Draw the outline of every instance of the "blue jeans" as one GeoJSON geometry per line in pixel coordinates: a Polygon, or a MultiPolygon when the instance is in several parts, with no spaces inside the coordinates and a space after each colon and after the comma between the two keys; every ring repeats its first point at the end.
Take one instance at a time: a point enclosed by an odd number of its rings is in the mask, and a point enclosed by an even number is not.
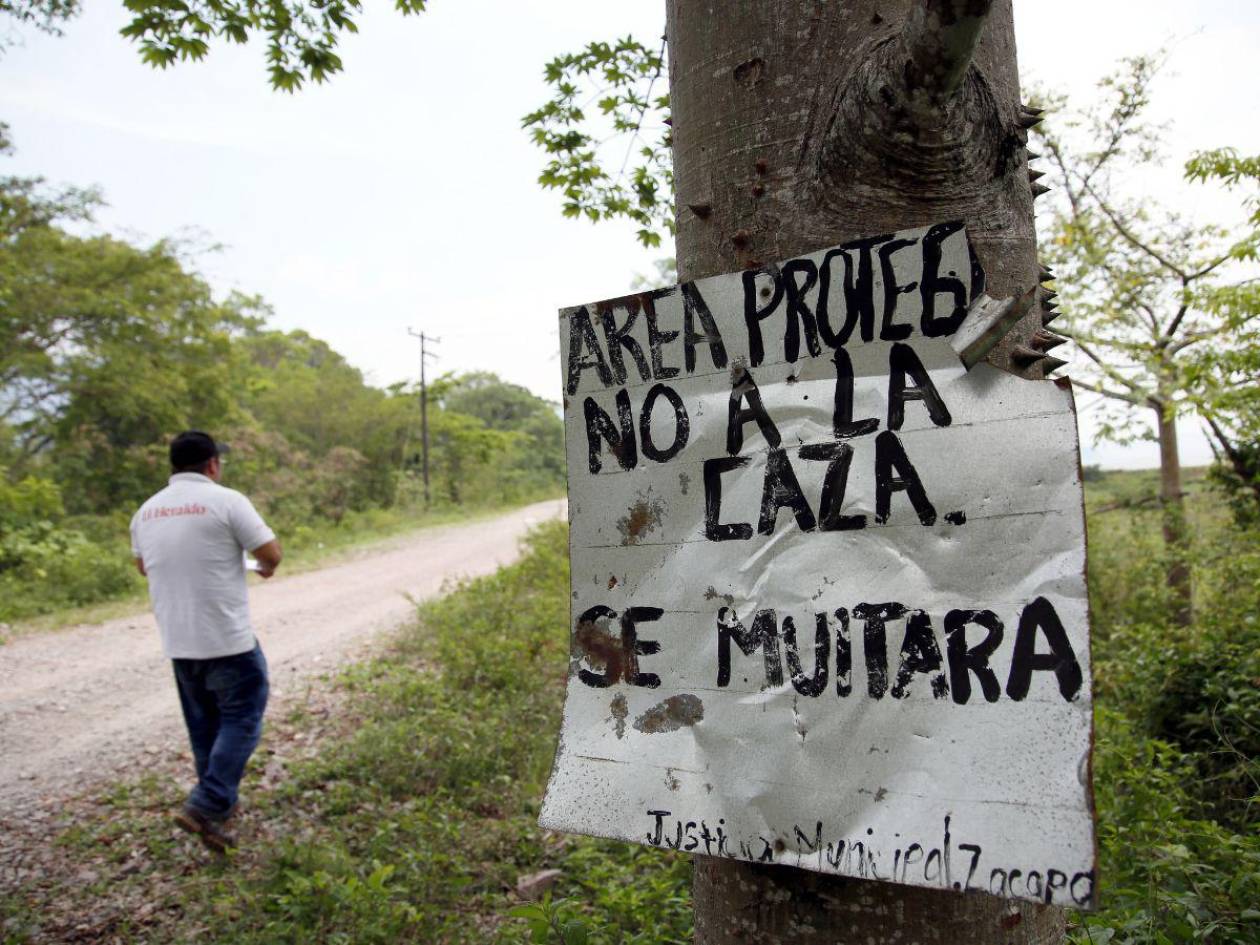
{"type": "Polygon", "coordinates": [[[193,754],[198,783],[189,796],[187,805],[213,820],[225,820],[236,805],[239,785],[247,763],[261,737],[263,716],[269,692],[267,664],[260,646],[238,655],[205,659],[172,659],[176,682],[193,754]]]}

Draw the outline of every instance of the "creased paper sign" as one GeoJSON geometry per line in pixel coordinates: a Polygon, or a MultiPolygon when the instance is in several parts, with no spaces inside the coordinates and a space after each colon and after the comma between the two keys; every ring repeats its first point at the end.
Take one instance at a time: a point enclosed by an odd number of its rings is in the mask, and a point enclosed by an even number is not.
{"type": "Polygon", "coordinates": [[[572,561],[572,650],[561,738],[540,821],[543,826],[711,856],[789,865],[821,872],[1090,908],[1094,902],[1095,857],[1090,782],[1091,702],[1082,492],[1073,401],[1065,382],[1023,380],[981,364],[967,373],[949,344],[983,281],[961,224],[945,224],[859,241],[767,268],[564,310],[561,315],[572,561]]]}

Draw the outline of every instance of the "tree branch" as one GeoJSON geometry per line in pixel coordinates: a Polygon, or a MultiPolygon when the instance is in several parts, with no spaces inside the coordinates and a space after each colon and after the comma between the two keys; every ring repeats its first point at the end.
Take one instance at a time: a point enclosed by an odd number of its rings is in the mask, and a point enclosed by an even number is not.
{"type": "Polygon", "coordinates": [[[1086,191],[1093,199],[1101,211],[1125,240],[1130,245],[1149,256],[1184,281],[1190,277],[1184,270],[1138,238],[1120,219],[1114,210],[1098,193],[1091,183],[1085,181],[1083,186],[1086,191]]]}
{"type": "Polygon", "coordinates": [[[1245,486],[1249,487],[1254,494],[1258,503],[1260,503],[1260,478],[1257,474],[1257,470],[1250,468],[1246,458],[1236,447],[1216,421],[1212,414],[1206,411],[1200,411],[1220,445],[1222,451],[1229,460],[1234,472],[1245,486]]]}
{"type": "Polygon", "coordinates": [[[1219,336],[1227,332],[1228,326],[1222,325],[1212,329],[1207,329],[1189,333],[1176,343],[1170,343],[1165,350],[1170,357],[1193,345],[1208,339],[1219,336]]]}
{"type": "Polygon", "coordinates": [[[1144,400],[1136,396],[1106,389],[1075,378],[1070,378],[1073,385],[1108,398],[1123,401],[1144,408],[1153,408],[1157,406],[1149,399],[1144,400]]]}
{"type": "MultiPolygon", "coordinates": [[[[1169,343],[1183,320],[1189,309],[1188,303],[1183,302],[1180,306],[1177,312],[1163,333],[1161,342],[1165,347],[1169,343]]],[[[1183,289],[1185,286],[1185,280],[1183,280],[1183,289]]]]}
{"type": "Polygon", "coordinates": [[[1079,350],[1083,353],[1102,371],[1104,375],[1126,387],[1136,396],[1146,400],[1138,402],[1149,407],[1152,397],[1137,384],[1125,377],[1117,370],[1103,361],[1101,357],[1082,341],[1080,337],[1064,332],[1064,336],[1070,338],[1079,350]]]}
{"type": "Polygon", "coordinates": [[[901,78],[911,108],[922,118],[938,116],[942,108],[960,87],[970,65],[974,52],[993,0],[919,0],[911,9],[898,41],[898,65],[905,63],[901,78]]]}

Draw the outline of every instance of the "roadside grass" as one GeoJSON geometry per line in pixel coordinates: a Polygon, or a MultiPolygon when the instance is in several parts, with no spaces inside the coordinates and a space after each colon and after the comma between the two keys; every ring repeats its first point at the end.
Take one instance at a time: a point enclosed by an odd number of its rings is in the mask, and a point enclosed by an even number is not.
{"type": "MultiPolygon", "coordinates": [[[[243,850],[227,862],[216,861],[169,827],[165,815],[180,799],[170,779],[146,778],[117,789],[59,840],[79,860],[99,856],[108,864],[87,877],[70,875],[41,899],[0,897],[4,945],[32,942],[393,943],[683,943],[691,938],[690,865],[686,859],[639,847],[544,833],[534,823],[559,724],[568,652],[568,569],[564,524],[550,522],[532,534],[524,559],[421,608],[419,623],[401,634],[390,651],[341,674],[336,709],[322,719],[328,736],[301,751],[277,782],[264,763],[251,769],[241,827],[243,850]],[[562,874],[544,901],[523,905],[512,892],[519,878],[554,868],[562,874]],[[48,903],[69,900],[88,921],[49,925],[48,903]]],[[[1094,762],[1101,856],[1101,912],[1072,918],[1074,943],[1250,945],[1260,939],[1260,841],[1256,831],[1257,737],[1260,721],[1260,544],[1255,533],[1233,525],[1216,498],[1190,477],[1197,617],[1190,631],[1170,626],[1158,506],[1145,500],[1155,483],[1148,474],[1110,473],[1087,485],[1097,724],[1094,762]]],[[[273,726],[263,753],[306,738],[316,720],[299,713],[273,726]]]]}
{"type": "Polygon", "coordinates": [[[242,849],[227,861],[217,861],[172,829],[167,818],[181,796],[170,778],[140,778],[101,797],[98,811],[64,830],[58,840],[72,861],[97,863],[88,877],[70,874],[37,897],[0,899],[0,916],[16,917],[2,940],[8,945],[43,941],[268,943],[511,943],[529,940],[529,924],[508,914],[522,901],[513,893],[519,879],[549,869],[561,869],[545,910],[591,943],[682,943],[690,940],[689,861],[619,844],[544,833],[536,825],[538,806],[553,755],[567,670],[568,580],[566,527],[551,521],[530,534],[522,560],[422,607],[418,623],[401,634],[387,653],[344,671],[328,737],[306,757],[292,760],[278,784],[267,788],[267,752],[311,723],[299,712],[273,727],[243,790],[242,849]],[[48,904],[73,900],[73,913],[49,921],[48,904]]]}
{"type": "MultiPolygon", "coordinates": [[[[279,536],[285,552],[284,574],[302,573],[346,558],[370,553],[402,537],[431,528],[484,520],[535,502],[561,498],[561,493],[553,495],[539,494],[518,502],[480,505],[471,507],[441,506],[427,512],[419,508],[372,509],[360,512],[350,511],[338,525],[326,521],[285,530],[279,536]]],[[[146,585],[138,574],[134,574],[121,592],[108,599],[41,612],[40,589],[37,585],[26,589],[28,602],[10,602],[10,607],[25,615],[5,621],[0,615],[0,646],[20,637],[80,625],[90,625],[146,612],[149,605],[146,585]]],[[[129,562],[130,549],[124,521],[115,531],[113,555],[129,562]]]]}

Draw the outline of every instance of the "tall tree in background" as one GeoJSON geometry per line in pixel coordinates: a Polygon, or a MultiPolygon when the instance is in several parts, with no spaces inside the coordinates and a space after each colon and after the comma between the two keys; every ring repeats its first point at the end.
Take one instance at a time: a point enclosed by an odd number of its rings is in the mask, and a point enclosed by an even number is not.
{"type": "MultiPolygon", "coordinates": [[[[1188,626],[1192,613],[1192,589],[1176,423],[1179,414],[1196,413],[1212,426],[1227,455],[1241,457],[1241,445],[1226,431],[1239,414],[1238,383],[1256,383],[1255,352],[1260,349],[1260,294],[1254,263],[1260,242],[1260,221],[1230,229],[1189,219],[1160,205],[1150,192],[1151,170],[1160,164],[1160,129],[1147,122],[1152,82],[1162,65],[1160,56],[1126,59],[1121,70],[1099,83],[1100,95],[1083,110],[1068,110],[1062,101],[1050,101],[1055,120],[1037,130],[1037,146],[1044,149],[1055,194],[1044,254],[1054,270],[1067,315],[1058,325],[1082,356],[1074,367],[1073,384],[1101,398],[1102,437],[1120,441],[1153,436],[1159,444],[1165,544],[1170,554],[1166,579],[1175,596],[1178,622],[1188,626]]],[[[1226,176],[1240,166],[1219,153],[1192,164],[1199,177],[1226,176]]],[[[1245,173],[1228,178],[1239,183],[1245,173]]]]}
{"type": "Polygon", "coordinates": [[[231,414],[229,337],[252,322],[251,301],[235,296],[216,301],[206,283],[186,268],[179,246],[164,240],[142,248],[106,235],[79,236],[64,229],[66,223],[88,221],[99,198],[92,191],[52,190],[37,179],[0,177],[0,424],[6,432],[6,466],[18,477],[42,464],[54,467],[59,481],[75,483],[65,494],[66,508],[75,512],[96,510],[143,493],[153,474],[147,447],[173,430],[193,424],[214,426],[231,414]]]}

